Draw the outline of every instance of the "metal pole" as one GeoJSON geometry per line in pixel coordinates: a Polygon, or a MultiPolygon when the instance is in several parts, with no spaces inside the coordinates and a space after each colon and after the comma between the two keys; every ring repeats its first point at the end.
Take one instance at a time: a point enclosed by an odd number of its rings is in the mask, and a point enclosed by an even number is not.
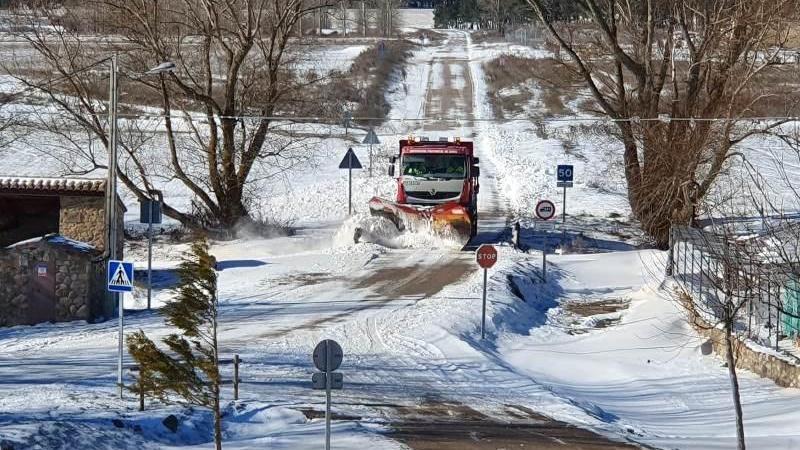
{"type": "MultiPolygon", "coordinates": [[[[771,339],[772,327],[771,315],[772,313],[771,296],[769,278],[767,280],[766,299],[767,297],[767,319],[768,339],[768,343],[771,339]]],[[[759,279],[759,285],[760,289],[759,290],[763,292],[763,280],[759,279]]]]}
{"type": "Polygon", "coordinates": [[[566,184],[563,188],[563,192],[562,213],[562,223],[565,224],[566,220],[566,193],[567,191],[566,184]]]}
{"type": "Polygon", "coordinates": [[[670,226],[669,235],[669,249],[667,262],[666,267],[667,265],[666,272],[666,276],[673,276],[674,272],[674,244],[675,240],[674,235],[675,235],[674,228],[670,226]]]}
{"type": "Polygon", "coordinates": [[[116,293],[118,300],[119,319],[118,336],[118,378],[119,396],[121,400],[123,397],[123,379],[122,375],[123,359],[124,322],[124,315],[123,313],[124,293],[116,293]]]}
{"type": "Polygon", "coordinates": [[[694,281],[695,274],[695,248],[693,244],[692,246],[691,259],[691,270],[690,287],[690,291],[691,295],[695,295],[694,294],[695,279],[694,281]]]}
{"type": "Polygon", "coordinates": [[[683,257],[682,255],[683,265],[682,274],[684,278],[682,283],[685,287],[686,283],[687,266],[688,258],[687,254],[688,250],[688,242],[684,240],[683,247],[683,257]]]}
{"type": "Polygon", "coordinates": [[[699,266],[700,270],[699,289],[698,299],[702,304],[703,296],[703,283],[705,275],[704,272],[704,259],[705,257],[701,246],[700,253],[699,266]]]}
{"type": "Polygon", "coordinates": [[[151,309],[152,287],[152,244],[153,238],[152,234],[153,210],[153,201],[151,198],[148,202],[148,207],[149,211],[148,216],[148,276],[147,283],[148,287],[147,294],[147,309],[150,310],[151,309]]]}
{"type": "Polygon", "coordinates": [[[342,2],[342,6],[343,22],[343,32],[345,39],[347,36],[347,11],[346,7],[345,2],[342,2]]]}
{"type": "Polygon", "coordinates": [[[546,249],[547,248],[543,247],[542,254],[542,281],[546,283],[546,249]]]}
{"type": "Polygon", "coordinates": [[[330,438],[331,433],[330,429],[331,413],[331,383],[332,371],[330,370],[332,358],[331,347],[330,345],[326,345],[326,369],[325,373],[326,393],[326,416],[325,449],[330,450],[330,438]]]}
{"type": "Polygon", "coordinates": [[[487,286],[488,273],[488,269],[484,268],[483,286],[482,307],[482,311],[481,334],[481,339],[485,339],[486,308],[487,286]]]}
{"type": "Polygon", "coordinates": [[[107,177],[107,190],[109,214],[110,219],[109,228],[109,239],[108,246],[111,259],[117,258],[117,244],[116,239],[117,235],[116,222],[116,181],[117,159],[117,89],[118,91],[117,82],[118,71],[117,62],[117,54],[111,56],[109,104],[109,121],[110,125],[109,138],[109,167],[107,177]]]}
{"type": "Polygon", "coordinates": [[[237,400],[239,399],[239,366],[240,362],[239,355],[235,353],[234,358],[234,378],[233,382],[234,388],[234,399],[237,400]]]}
{"type": "MultiPolygon", "coordinates": [[[[109,242],[107,243],[109,251],[109,259],[114,259],[118,257],[117,240],[117,233],[116,190],[117,155],[118,131],[117,127],[118,75],[118,65],[117,54],[111,56],[109,100],[110,127],[109,152],[109,163],[107,188],[109,215],[109,242]]],[[[123,398],[123,350],[124,328],[124,295],[116,293],[113,295],[117,301],[119,321],[118,352],[118,374],[117,378],[120,398],[123,398]]]]}
{"type": "Polygon", "coordinates": [[[373,163],[372,150],[372,144],[370,144],[369,147],[369,176],[371,179],[372,175],[372,167],[373,163]]]}
{"type": "Polygon", "coordinates": [[[348,171],[349,175],[348,180],[348,215],[352,215],[352,156],[349,157],[348,171]]]}
{"type": "Polygon", "coordinates": [[[780,285],[778,285],[778,289],[776,299],[776,310],[775,333],[775,350],[777,351],[779,350],[780,334],[781,317],[780,306],[781,301],[780,290],[780,285]]]}

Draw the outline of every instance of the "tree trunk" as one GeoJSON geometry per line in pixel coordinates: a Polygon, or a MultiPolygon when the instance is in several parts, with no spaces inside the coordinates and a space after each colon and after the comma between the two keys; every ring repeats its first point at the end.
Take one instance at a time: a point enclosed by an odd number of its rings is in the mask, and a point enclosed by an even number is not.
{"type": "Polygon", "coordinates": [[[214,418],[215,422],[214,427],[214,432],[215,444],[216,450],[222,450],[222,435],[221,424],[220,399],[219,385],[216,385],[214,395],[215,395],[214,402],[214,418]]]}
{"type": "Polygon", "coordinates": [[[218,303],[216,287],[216,282],[215,280],[213,296],[214,309],[211,323],[212,331],[213,358],[214,368],[214,376],[212,377],[213,389],[213,405],[215,422],[214,429],[216,450],[222,450],[222,439],[220,401],[220,382],[219,359],[218,330],[217,318],[218,308],[218,303]]]}
{"type": "Polygon", "coordinates": [[[725,327],[726,353],[726,357],[731,385],[736,418],[737,440],[737,446],[738,450],[745,450],[745,443],[743,421],[743,414],[741,404],[738,379],[736,371],[735,358],[733,352],[733,338],[731,328],[731,324],[727,323],[725,327]]]}
{"type": "Polygon", "coordinates": [[[243,191],[237,186],[231,186],[230,190],[226,193],[226,202],[220,204],[221,213],[219,217],[219,225],[226,229],[231,230],[240,223],[242,219],[249,218],[249,214],[243,202],[243,191]]]}

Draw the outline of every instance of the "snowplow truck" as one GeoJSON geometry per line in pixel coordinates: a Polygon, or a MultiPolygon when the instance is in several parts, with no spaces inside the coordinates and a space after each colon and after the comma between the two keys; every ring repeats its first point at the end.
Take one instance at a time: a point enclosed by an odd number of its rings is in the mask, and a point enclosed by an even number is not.
{"type": "Polygon", "coordinates": [[[477,234],[477,197],[479,190],[479,159],[473,154],[473,143],[462,141],[458,138],[442,138],[437,141],[414,137],[399,141],[400,154],[390,159],[389,175],[397,179],[397,194],[394,202],[375,197],[369,201],[371,215],[385,217],[392,221],[400,231],[407,230],[415,231],[427,229],[466,241],[477,234]]]}

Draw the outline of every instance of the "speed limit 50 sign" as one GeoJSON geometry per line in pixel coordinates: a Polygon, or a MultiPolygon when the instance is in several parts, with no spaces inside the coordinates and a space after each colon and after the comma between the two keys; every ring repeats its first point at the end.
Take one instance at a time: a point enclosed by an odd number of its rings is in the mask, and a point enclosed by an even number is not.
{"type": "Polygon", "coordinates": [[[557,165],[557,187],[572,187],[574,179],[574,170],[572,165],[557,165]]]}

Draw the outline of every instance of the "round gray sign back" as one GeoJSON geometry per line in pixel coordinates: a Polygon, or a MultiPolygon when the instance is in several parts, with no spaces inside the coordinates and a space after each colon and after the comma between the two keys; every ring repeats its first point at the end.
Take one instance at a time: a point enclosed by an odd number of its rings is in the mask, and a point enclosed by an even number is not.
{"type": "Polygon", "coordinates": [[[339,368],[343,359],[343,351],[340,345],[334,340],[327,339],[318,343],[313,352],[312,358],[316,368],[324,372],[332,372],[339,368]]]}

